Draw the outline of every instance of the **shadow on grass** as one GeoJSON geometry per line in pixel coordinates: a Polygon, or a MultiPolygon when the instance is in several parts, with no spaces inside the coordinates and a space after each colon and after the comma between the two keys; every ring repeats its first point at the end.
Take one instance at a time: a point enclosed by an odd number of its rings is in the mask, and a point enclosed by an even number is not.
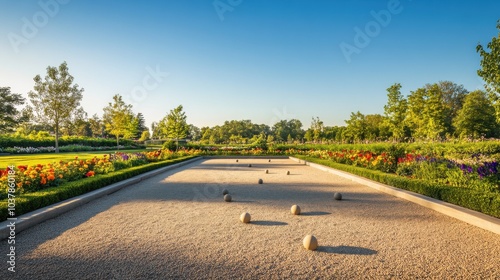
{"type": "Polygon", "coordinates": [[[319,246],[317,250],[317,251],[327,253],[339,254],[352,255],[374,255],[378,253],[377,251],[370,249],[361,247],[347,246],[319,246]]]}

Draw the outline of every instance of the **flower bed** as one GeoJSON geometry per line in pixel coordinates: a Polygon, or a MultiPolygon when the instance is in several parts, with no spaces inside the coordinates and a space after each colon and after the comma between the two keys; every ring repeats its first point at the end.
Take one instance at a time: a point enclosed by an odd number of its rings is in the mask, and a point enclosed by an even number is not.
{"type": "MultiPolygon", "coordinates": [[[[167,150],[157,150],[159,151],[132,153],[126,153],[118,152],[111,154],[84,160],[77,157],[71,161],[61,161],[49,164],[40,164],[29,166],[20,165],[15,167],[16,181],[16,193],[19,194],[39,191],[44,189],[61,185],[65,183],[80,180],[102,174],[106,174],[120,170],[153,162],[157,162],[181,157],[200,154],[199,150],[182,150],[178,152],[174,152],[167,150]]],[[[0,170],[0,199],[7,198],[8,180],[8,173],[9,167],[4,170],[0,170]]]]}

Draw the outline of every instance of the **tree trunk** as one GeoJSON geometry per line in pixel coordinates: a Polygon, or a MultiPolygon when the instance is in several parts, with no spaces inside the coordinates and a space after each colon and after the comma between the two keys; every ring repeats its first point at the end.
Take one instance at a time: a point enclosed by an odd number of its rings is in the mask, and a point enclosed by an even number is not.
{"type": "Polygon", "coordinates": [[[55,153],[59,153],[59,146],[58,142],[59,134],[59,125],[56,121],[55,130],[55,153]]]}
{"type": "Polygon", "coordinates": [[[117,140],[117,148],[119,151],[119,138],[118,134],[116,138],[117,140]]]}

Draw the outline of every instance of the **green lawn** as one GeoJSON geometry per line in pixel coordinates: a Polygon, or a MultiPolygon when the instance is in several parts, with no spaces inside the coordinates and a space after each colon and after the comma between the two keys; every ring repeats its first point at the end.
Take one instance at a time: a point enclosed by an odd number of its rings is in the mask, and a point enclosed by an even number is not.
{"type": "MultiPolygon", "coordinates": [[[[57,154],[53,153],[36,154],[32,154],[10,155],[0,156],[0,169],[5,169],[9,165],[29,165],[44,164],[58,162],[61,160],[66,161],[73,160],[76,156],[80,159],[89,159],[95,156],[99,157],[106,154],[115,153],[115,149],[110,151],[99,151],[79,152],[61,153],[57,154]]],[[[120,152],[141,152],[145,149],[138,149],[136,150],[120,150],[120,152]]]]}

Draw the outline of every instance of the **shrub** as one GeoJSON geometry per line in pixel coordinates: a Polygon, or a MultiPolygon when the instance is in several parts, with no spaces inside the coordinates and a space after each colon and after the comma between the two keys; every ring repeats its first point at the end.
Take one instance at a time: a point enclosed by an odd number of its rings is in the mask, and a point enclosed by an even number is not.
{"type": "MultiPolygon", "coordinates": [[[[53,187],[32,193],[23,194],[16,197],[16,215],[21,215],[52,204],[95,190],[149,171],[190,159],[196,156],[186,156],[186,157],[174,159],[166,161],[151,163],[126,169],[111,173],[100,175],[83,180],[73,181],[57,187],[53,187]]],[[[3,221],[7,219],[7,205],[8,207],[7,199],[0,201],[0,221],[3,221]]]]}
{"type": "Polygon", "coordinates": [[[495,217],[500,218],[500,193],[483,191],[469,188],[464,188],[449,186],[433,182],[429,182],[424,180],[412,179],[391,174],[384,173],[380,171],[374,170],[348,165],[333,162],[329,160],[299,155],[295,157],[320,164],[344,171],[385,184],[417,193],[457,205],[483,213],[495,217]]]}

